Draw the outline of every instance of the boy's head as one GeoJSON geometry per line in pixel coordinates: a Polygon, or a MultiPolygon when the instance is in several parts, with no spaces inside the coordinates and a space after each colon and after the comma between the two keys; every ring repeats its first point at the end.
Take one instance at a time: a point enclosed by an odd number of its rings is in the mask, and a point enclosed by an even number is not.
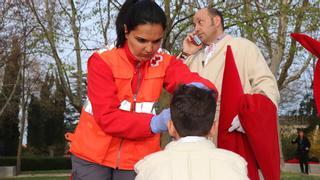
{"type": "Polygon", "coordinates": [[[169,132],[172,136],[177,138],[181,137],[190,136],[208,136],[213,126],[214,119],[216,108],[216,92],[212,91],[201,89],[194,86],[187,85],[183,85],[176,89],[173,95],[170,106],[171,114],[171,120],[168,125],[169,132]]]}

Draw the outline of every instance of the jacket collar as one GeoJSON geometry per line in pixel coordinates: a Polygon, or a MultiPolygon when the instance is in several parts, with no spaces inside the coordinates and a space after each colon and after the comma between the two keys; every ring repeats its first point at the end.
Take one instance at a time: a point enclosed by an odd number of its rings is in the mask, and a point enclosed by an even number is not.
{"type": "Polygon", "coordinates": [[[131,62],[134,66],[138,64],[138,63],[145,64],[146,61],[138,61],[136,57],[132,54],[131,50],[129,49],[128,42],[126,41],[123,48],[124,48],[125,53],[130,63],[131,62]]]}
{"type": "Polygon", "coordinates": [[[207,139],[203,139],[199,141],[193,142],[184,142],[179,140],[173,141],[166,145],[165,150],[182,151],[189,151],[201,149],[207,149],[212,150],[216,149],[216,148],[215,144],[211,141],[207,139]]]}

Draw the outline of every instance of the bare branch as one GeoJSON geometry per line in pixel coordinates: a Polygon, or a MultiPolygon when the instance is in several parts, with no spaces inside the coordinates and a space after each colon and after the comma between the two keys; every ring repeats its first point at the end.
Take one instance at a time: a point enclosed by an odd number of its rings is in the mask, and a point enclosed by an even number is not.
{"type": "Polygon", "coordinates": [[[309,56],[305,62],[304,63],[300,70],[295,73],[295,74],[291,76],[283,82],[283,84],[279,90],[284,89],[282,88],[287,87],[287,85],[291,82],[292,82],[300,78],[303,72],[305,72],[305,71],[313,58],[313,57],[310,53],[309,56]]]}
{"type": "Polygon", "coordinates": [[[16,91],[16,89],[19,83],[20,79],[20,74],[22,70],[23,66],[20,66],[19,69],[19,71],[18,71],[16,80],[12,90],[3,107],[1,108],[0,113],[0,117],[1,117],[3,113],[6,108],[10,103],[11,99],[12,99],[14,94],[16,91]]]}
{"type": "MultiPolygon", "coordinates": [[[[288,59],[287,60],[283,67],[278,80],[278,85],[279,89],[282,89],[283,84],[288,75],[288,70],[291,66],[293,62],[295,54],[296,48],[296,41],[292,41],[291,44],[289,51],[288,59]]],[[[303,4],[297,16],[295,25],[294,32],[300,32],[301,27],[302,23],[302,20],[304,16],[304,10],[305,8],[308,4],[308,0],[304,0],[303,3],[303,4]]]]}

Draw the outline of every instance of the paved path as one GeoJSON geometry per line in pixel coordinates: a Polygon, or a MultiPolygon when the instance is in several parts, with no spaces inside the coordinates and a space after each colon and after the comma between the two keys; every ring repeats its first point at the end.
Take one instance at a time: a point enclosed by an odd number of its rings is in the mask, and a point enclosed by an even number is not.
{"type": "MultiPolygon", "coordinates": [[[[296,163],[285,163],[283,170],[283,171],[290,172],[296,172],[300,173],[300,165],[296,163]]],[[[320,176],[320,164],[309,164],[309,172],[310,174],[320,176]]]]}

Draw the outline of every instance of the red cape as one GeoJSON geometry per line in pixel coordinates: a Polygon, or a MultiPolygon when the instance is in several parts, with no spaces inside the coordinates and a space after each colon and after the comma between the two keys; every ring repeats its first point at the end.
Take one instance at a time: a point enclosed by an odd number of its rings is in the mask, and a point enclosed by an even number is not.
{"type": "Polygon", "coordinates": [[[276,107],[269,99],[262,95],[258,94],[250,95],[244,94],[238,72],[230,45],[227,49],[225,66],[221,94],[220,114],[218,132],[218,147],[232,151],[242,156],[248,162],[248,175],[251,180],[259,180],[258,167],[260,167],[264,177],[267,180],[276,180],[280,179],[280,158],[276,119],[277,121],[276,107]],[[233,119],[237,114],[246,133],[241,133],[237,131],[227,132],[233,119]]]}
{"type": "Polygon", "coordinates": [[[320,42],[304,34],[292,33],[291,36],[310,52],[318,58],[319,58],[316,64],[314,75],[314,96],[316,104],[317,110],[317,114],[319,118],[320,116],[320,60],[319,62],[320,56],[320,42]]]}

